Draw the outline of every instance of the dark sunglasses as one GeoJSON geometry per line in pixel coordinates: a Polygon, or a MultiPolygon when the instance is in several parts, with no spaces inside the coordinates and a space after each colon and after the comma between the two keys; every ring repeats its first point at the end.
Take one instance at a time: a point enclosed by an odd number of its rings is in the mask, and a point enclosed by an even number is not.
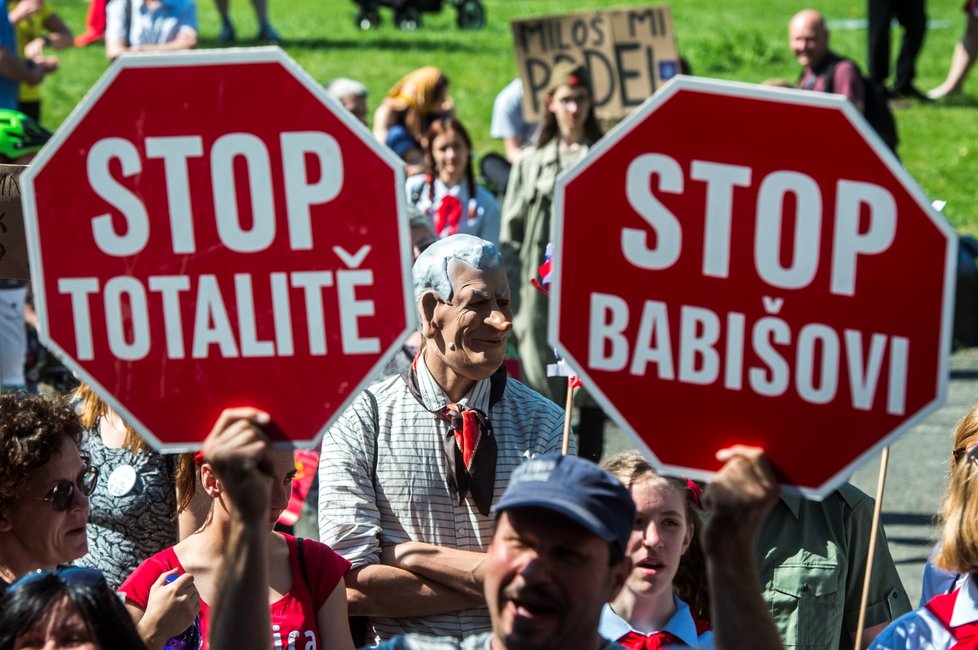
{"type": "Polygon", "coordinates": [[[966,455],[972,460],[978,460],[978,445],[970,449],[962,447],[956,448],[952,451],[953,464],[956,466],[964,459],[966,455]]]}
{"type": "Polygon", "coordinates": [[[23,586],[46,579],[54,578],[66,585],[79,585],[88,586],[106,583],[102,572],[90,568],[74,566],[68,566],[50,570],[40,570],[26,575],[17,580],[8,588],[7,594],[23,586]]]}
{"type": "Polygon", "coordinates": [[[65,512],[74,501],[76,485],[86,496],[91,496],[97,484],[99,473],[97,467],[87,465],[75,482],[65,479],[60,479],[44,497],[36,498],[36,500],[51,502],[54,512],[65,512]]]}

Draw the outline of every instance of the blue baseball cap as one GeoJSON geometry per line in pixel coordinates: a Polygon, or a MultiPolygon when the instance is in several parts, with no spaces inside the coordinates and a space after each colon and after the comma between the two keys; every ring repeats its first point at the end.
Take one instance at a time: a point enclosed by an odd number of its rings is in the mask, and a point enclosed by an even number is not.
{"type": "Polygon", "coordinates": [[[524,507],[538,507],[556,512],[570,519],[601,539],[618,544],[622,552],[626,551],[636,516],[636,509],[630,493],[615,476],[590,461],[574,456],[549,454],[535,457],[525,462],[513,472],[508,487],[493,509],[496,516],[509,509],[524,507]]]}

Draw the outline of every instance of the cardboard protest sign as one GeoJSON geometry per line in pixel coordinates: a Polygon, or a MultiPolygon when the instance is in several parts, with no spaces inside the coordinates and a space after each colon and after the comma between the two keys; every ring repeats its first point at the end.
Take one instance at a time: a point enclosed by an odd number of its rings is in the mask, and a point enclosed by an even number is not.
{"type": "Polygon", "coordinates": [[[25,167],[21,165],[0,165],[0,279],[14,279],[25,280],[29,279],[28,260],[22,214],[19,177],[25,167]]]}
{"type": "Polygon", "coordinates": [[[527,119],[537,119],[545,108],[544,97],[553,64],[568,60],[586,65],[592,78],[596,113],[602,119],[619,119],[639,105],[663,83],[679,73],[679,59],[670,9],[667,5],[603,11],[586,12],[513,21],[511,25],[519,72],[524,86],[524,112],[527,119]]]}

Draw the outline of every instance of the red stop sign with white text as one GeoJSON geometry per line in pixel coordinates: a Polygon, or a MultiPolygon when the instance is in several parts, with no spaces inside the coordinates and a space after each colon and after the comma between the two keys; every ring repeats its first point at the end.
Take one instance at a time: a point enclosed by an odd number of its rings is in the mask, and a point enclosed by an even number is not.
{"type": "Polygon", "coordinates": [[[272,438],[307,444],[316,443],[330,420],[376,371],[409,328],[412,301],[409,284],[410,244],[404,214],[401,167],[395,158],[277,47],[252,50],[125,56],[113,65],[63,125],[22,179],[32,277],[42,340],[156,446],[176,450],[198,447],[223,407],[254,406],[272,414],[272,438]]]}
{"type": "Polygon", "coordinates": [[[945,394],[953,301],[956,236],[856,109],[840,96],[686,78],[669,83],[599,143],[583,162],[558,179],[551,337],[608,412],[650,450],[661,469],[707,479],[719,468],[714,452],[736,442],[764,447],[784,483],[809,496],[822,497],[851,474],[858,463],[940,405],[945,394]]]}

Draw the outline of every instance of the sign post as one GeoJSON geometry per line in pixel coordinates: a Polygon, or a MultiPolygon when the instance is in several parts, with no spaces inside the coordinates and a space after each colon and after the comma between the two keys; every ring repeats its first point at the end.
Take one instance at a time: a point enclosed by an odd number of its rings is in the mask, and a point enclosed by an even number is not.
{"type": "Polygon", "coordinates": [[[22,179],[32,277],[42,339],[158,449],[183,450],[198,447],[223,407],[250,405],[271,413],[273,440],[315,445],[330,420],[377,370],[413,323],[409,282],[410,247],[404,211],[402,165],[278,47],[250,50],[126,56],[113,65],[67,120],[22,179]]]}
{"type": "Polygon", "coordinates": [[[714,452],[735,442],[764,447],[785,486],[819,499],[848,477],[858,464],[940,405],[945,395],[954,291],[956,236],[903,168],[852,105],[839,96],[679,77],[661,90],[594,147],[585,160],[557,180],[555,230],[556,275],[552,286],[551,338],[607,411],[647,449],[662,470],[708,479],[719,469],[714,452]]]}

